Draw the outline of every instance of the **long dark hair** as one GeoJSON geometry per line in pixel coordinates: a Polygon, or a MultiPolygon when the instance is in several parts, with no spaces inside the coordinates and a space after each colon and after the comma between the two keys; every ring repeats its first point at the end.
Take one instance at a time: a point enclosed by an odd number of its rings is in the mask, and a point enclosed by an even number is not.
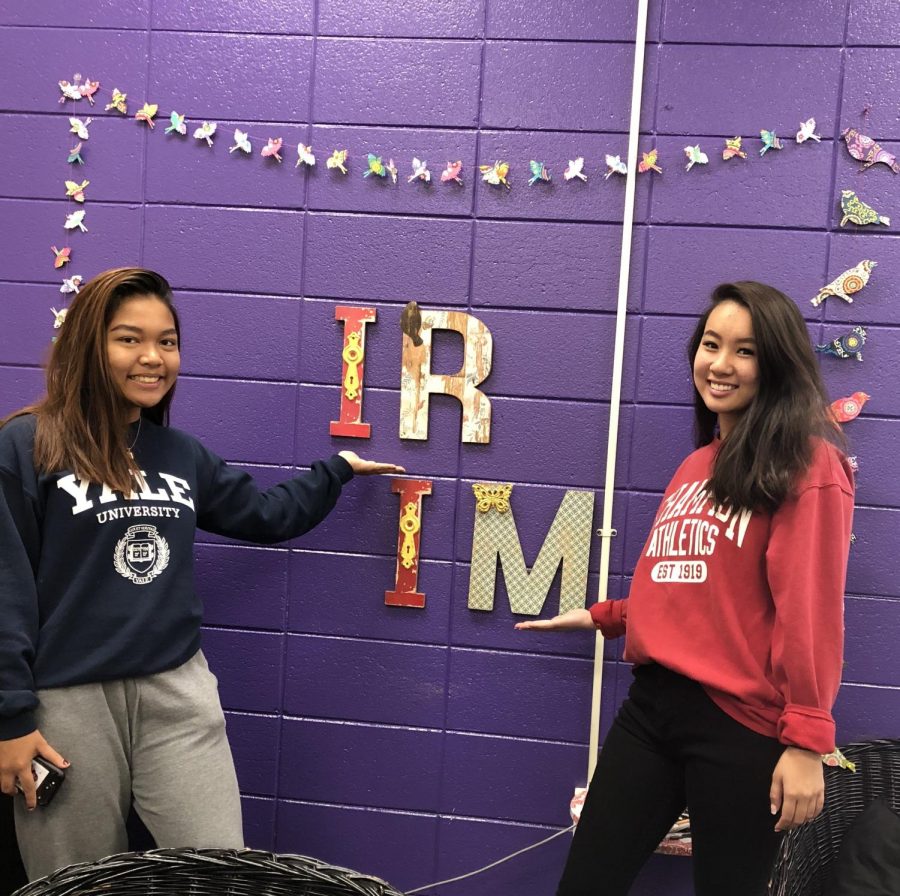
{"type": "MultiPolygon", "coordinates": [[[[844,448],[843,435],[831,416],[828,399],[804,320],[793,300],[773,287],[752,280],[721,284],[713,291],[709,306],[700,318],[687,347],[691,369],[712,311],[720,302],[733,301],[747,309],[751,317],[759,371],[758,392],[719,448],[707,489],[714,502],[752,509],[775,510],[790,494],[796,480],[811,464],[814,436],[823,437],[844,448]]],[[[696,446],[709,444],[716,435],[717,415],[708,409],[695,387],[694,394],[696,446]]]]}
{"type": "MultiPolygon", "coordinates": [[[[69,468],[82,480],[104,484],[129,494],[133,489],[133,465],[127,442],[129,408],[111,374],[108,360],[107,329],[118,308],[128,299],[148,295],[163,302],[172,315],[180,344],[180,325],[168,282],[157,273],[142,268],[120,268],[104,272],[91,279],[74,298],[50,354],[46,369],[46,395],[37,402],[17,411],[2,422],[27,413],[35,414],[37,419],[34,452],[36,469],[50,472],[69,468]]],[[[174,385],[155,406],[141,409],[141,416],[161,425],[168,425],[169,409],[175,390],[174,385]]]]}

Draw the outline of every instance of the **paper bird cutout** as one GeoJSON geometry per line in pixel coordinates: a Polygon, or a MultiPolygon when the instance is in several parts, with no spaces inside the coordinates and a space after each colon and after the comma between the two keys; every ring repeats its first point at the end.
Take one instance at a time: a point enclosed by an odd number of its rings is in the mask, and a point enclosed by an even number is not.
{"type": "Polygon", "coordinates": [[[877,214],[875,209],[863,202],[853,190],[841,190],[841,207],[843,211],[843,216],[840,222],[840,226],[845,226],[848,221],[862,226],[879,223],[890,227],[890,217],[877,214]]]}
{"type": "Polygon", "coordinates": [[[568,160],[568,164],[564,172],[564,178],[567,182],[575,178],[587,183],[587,175],[583,174],[584,161],[584,157],[578,157],[573,160],[568,160]]]}
{"type": "Polygon", "coordinates": [[[412,161],[412,173],[406,182],[411,183],[417,179],[428,184],[431,179],[431,173],[427,166],[427,162],[414,157],[412,161]]]}
{"type": "Polygon", "coordinates": [[[183,136],[186,135],[187,129],[185,122],[185,116],[180,114],[173,110],[170,115],[170,124],[164,131],[165,134],[176,133],[183,136]]]}
{"type": "Polygon", "coordinates": [[[326,167],[329,169],[339,169],[345,176],[348,172],[345,165],[348,155],[348,150],[345,149],[341,150],[335,149],[329,158],[326,162],[326,167]]]}
{"type": "Polygon", "coordinates": [[[387,176],[387,170],[381,158],[372,153],[368,153],[367,158],[367,169],[362,176],[365,178],[374,175],[383,178],[387,176]]]}
{"type": "Polygon", "coordinates": [[[829,343],[814,346],[817,352],[830,354],[842,359],[854,358],[862,362],[862,349],[866,342],[867,331],[862,326],[855,326],[848,332],[833,339],[829,343]]]}
{"type": "Polygon", "coordinates": [[[213,136],[215,135],[217,128],[217,124],[205,121],[203,121],[200,127],[194,130],[193,135],[194,138],[200,140],[204,140],[210,148],[213,146],[213,136]]]}
{"type": "Polygon", "coordinates": [[[645,173],[651,170],[661,174],[662,170],[657,164],[658,152],[658,148],[653,148],[649,153],[642,153],[642,159],[638,165],[638,169],[639,173],[645,173]]]}
{"type": "Polygon", "coordinates": [[[828,284],[820,289],[816,296],[811,301],[812,305],[818,307],[827,297],[832,296],[838,297],[849,303],[853,302],[853,295],[863,289],[868,282],[871,272],[877,265],[876,261],[866,259],[851,268],[846,270],[828,284]]]}
{"type": "Polygon", "coordinates": [[[461,173],[463,165],[462,160],[452,162],[448,161],[445,169],[441,174],[441,183],[454,182],[460,186],[464,186],[461,177],[461,173]]]}
{"type": "Polygon", "coordinates": [[[58,84],[62,94],[59,100],[60,104],[64,103],[67,99],[75,101],[80,101],[82,97],[78,83],[71,83],[66,80],[59,80],[58,84]]]}
{"type": "Polygon", "coordinates": [[[723,160],[728,160],[734,157],[739,157],[743,159],[747,159],[747,153],[741,150],[742,136],[736,136],[730,139],[726,139],[722,155],[723,160]]]}
{"type": "Polygon", "coordinates": [[[760,132],[760,138],[763,144],[759,154],[762,156],[769,150],[781,150],[783,147],[781,141],[776,135],[774,131],[762,129],[760,132]]]}
{"type": "Polygon", "coordinates": [[[65,308],[58,310],[54,307],[51,307],[51,311],[54,316],[54,323],[53,325],[54,329],[60,329],[65,321],[67,315],[68,309],[65,308]]]}
{"type": "Polygon", "coordinates": [[[551,175],[544,163],[534,160],[530,160],[529,165],[531,176],[528,182],[530,186],[540,181],[547,183],[551,182],[551,175]]]}
{"type": "Polygon", "coordinates": [[[71,247],[65,247],[59,250],[56,246],[52,246],[51,249],[55,256],[54,264],[54,268],[60,268],[62,267],[71,260],[71,247]]]}
{"type": "Polygon", "coordinates": [[[69,117],[70,128],[70,132],[76,134],[81,141],[85,141],[89,139],[88,127],[91,123],[92,119],[88,118],[83,121],[81,119],[74,117],[69,117]]]}
{"type": "Polygon", "coordinates": [[[491,185],[496,186],[504,185],[509,191],[510,187],[507,179],[509,171],[509,163],[504,161],[495,161],[494,165],[480,165],[479,169],[482,174],[483,181],[491,185]]]}
{"type": "Polygon", "coordinates": [[[71,180],[65,180],[66,196],[71,198],[75,201],[81,203],[85,201],[84,191],[91,181],[85,180],[80,184],[77,183],[71,180]]]}
{"type": "Polygon", "coordinates": [[[252,153],[252,147],[248,137],[248,133],[244,132],[239,129],[235,129],[233,136],[234,141],[234,145],[229,148],[229,153],[239,150],[247,154],[252,153]]]}
{"type": "Polygon", "coordinates": [[[850,127],[842,131],[841,135],[845,141],[848,151],[853,158],[864,162],[862,171],[878,163],[886,164],[895,173],[900,173],[900,166],[897,162],[894,154],[889,153],[871,138],[850,127]]]}
{"type": "Polygon", "coordinates": [[[833,401],[830,407],[834,418],[838,423],[845,423],[854,420],[860,413],[864,405],[872,397],[862,391],[856,391],[849,396],[833,401]]]}
{"type": "Polygon", "coordinates": [[[708,156],[700,150],[699,145],[684,147],[684,153],[688,160],[685,170],[689,172],[695,164],[708,164],[708,156]]]}
{"type": "Polygon", "coordinates": [[[315,156],[312,151],[312,147],[299,143],[297,147],[298,160],[295,165],[295,168],[300,166],[302,163],[312,168],[316,163],[315,156]]]}
{"type": "Polygon", "coordinates": [[[816,125],[816,118],[810,118],[805,121],[801,121],[799,130],[796,135],[796,142],[799,144],[811,139],[816,142],[821,142],[821,137],[815,133],[816,125]]]}
{"type": "Polygon", "coordinates": [[[398,170],[392,158],[390,158],[386,166],[385,166],[387,171],[390,175],[393,184],[396,185],[398,177],[398,170]]]}
{"type": "Polygon", "coordinates": [[[607,154],[605,156],[605,162],[607,166],[607,170],[603,179],[607,179],[613,174],[627,175],[627,165],[618,155],[614,156],[607,154]]]}
{"type": "Polygon", "coordinates": [[[105,112],[114,109],[124,115],[127,115],[127,94],[120,91],[116,88],[114,88],[112,94],[111,100],[105,107],[105,112]]]}
{"type": "Polygon", "coordinates": [[[83,83],[79,85],[79,90],[81,97],[86,98],[92,106],[94,103],[93,95],[99,90],[100,85],[100,81],[91,81],[90,79],[86,79],[83,83]]]}
{"type": "Polygon", "coordinates": [[[79,275],[74,275],[69,278],[64,278],[59,291],[63,294],[78,293],[83,282],[83,277],[79,275]]]}
{"type": "Polygon", "coordinates": [[[267,144],[261,150],[261,156],[268,158],[274,158],[280,163],[282,162],[282,158],[280,154],[283,144],[283,138],[268,138],[267,144]]]}
{"type": "Polygon", "coordinates": [[[87,232],[87,229],[83,222],[86,212],[82,209],[67,215],[64,225],[64,229],[78,229],[83,232],[87,232]]]}
{"type": "Polygon", "coordinates": [[[83,165],[84,161],[81,155],[81,151],[83,144],[80,142],[69,151],[67,162],[71,164],[79,164],[83,165]]]}
{"type": "Polygon", "coordinates": [[[142,108],[135,113],[135,119],[139,121],[143,121],[147,123],[152,130],[156,126],[153,120],[158,111],[158,104],[152,104],[145,102],[142,108]]]}

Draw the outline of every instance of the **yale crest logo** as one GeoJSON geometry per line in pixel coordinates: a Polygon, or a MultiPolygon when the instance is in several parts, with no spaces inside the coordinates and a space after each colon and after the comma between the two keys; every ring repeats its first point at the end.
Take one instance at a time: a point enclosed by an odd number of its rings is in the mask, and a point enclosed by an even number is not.
{"type": "Polygon", "coordinates": [[[119,574],[137,584],[147,584],[157,577],[168,566],[170,557],[169,547],[165,539],[159,535],[155,526],[149,525],[136,525],[128,528],[124,536],[118,541],[114,553],[114,567],[119,574]]]}

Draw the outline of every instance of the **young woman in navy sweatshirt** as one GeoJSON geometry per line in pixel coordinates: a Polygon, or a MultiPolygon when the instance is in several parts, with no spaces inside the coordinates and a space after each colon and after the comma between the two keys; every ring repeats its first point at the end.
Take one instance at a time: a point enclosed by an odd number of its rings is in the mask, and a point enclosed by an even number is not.
{"type": "Polygon", "coordinates": [[[835,749],[835,728],[831,710],[840,683],[843,643],[843,600],[853,507],[853,476],[834,424],[804,321],[795,304],[781,292],[758,282],[719,285],[688,343],[694,388],[697,450],[681,464],[665,492],[625,600],[603,602],[550,619],[521,622],[515,628],[540,630],[599,629],[607,639],[626,635],[624,658],[634,663],[634,681],[602,747],[557,896],[624,896],[644,863],[686,805],[690,808],[695,882],[697,896],[763,896],[782,832],[816,817],[824,805],[822,755],[835,749]]]}
{"type": "Polygon", "coordinates": [[[231,467],[189,435],[166,425],[180,364],[180,326],[167,281],[144,269],[124,268],[104,272],[85,285],[73,301],[47,364],[47,397],[7,419],[0,429],[0,744],[0,790],[16,797],[16,830],[23,859],[31,880],[73,862],[93,860],[126,849],[125,821],[132,803],[159,846],[239,847],[243,844],[238,790],[215,681],[200,650],[201,604],[193,585],[193,548],[196,528],[259,543],[279,542],[307,532],[327,515],[354,474],[403,473],[402,467],[366,461],[347,450],[266,491],[259,491],[248,474],[231,467]],[[53,804],[37,812],[31,762],[37,755],[70,771],[53,804]]]}

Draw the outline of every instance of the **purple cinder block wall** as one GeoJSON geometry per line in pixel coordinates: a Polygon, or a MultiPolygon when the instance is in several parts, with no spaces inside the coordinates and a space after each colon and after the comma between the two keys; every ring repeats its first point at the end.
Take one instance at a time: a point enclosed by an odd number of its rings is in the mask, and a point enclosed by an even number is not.
{"type": "MultiPolygon", "coordinates": [[[[428,596],[424,611],[385,607],[382,593],[393,584],[398,504],[386,481],[354,481],[334,515],[304,540],[271,549],[200,535],[197,583],[207,605],[205,648],[219,678],[245,801],[248,844],[284,852],[302,852],[383,876],[403,890],[478,867],[567,825],[567,801],[586,773],[592,643],[582,636],[515,636],[501,578],[490,615],[465,607],[473,515],[472,480],[513,481],[515,511],[527,560],[533,562],[565,488],[593,489],[601,506],[624,184],[602,178],[604,152],[625,154],[636,4],[623,0],[523,3],[504,0],[386,3],[329,0],[105,2],[6,4],[0,14],[0,45],[7,75],[0,103],[2,242],[0,249],[0,414],[37,396],[60,282],[48,247],[65,244],[63,179],[88,177],[87,234],[74,233],[70,276],[133,263],[159,268],[175,285],[184,319],[184,368],[175,421],[268,486],[314,458],[346,448],[400,462],[435,485],[425,502],[420,587],[428,596]],[[465,310],[481,318],[494,335],[493,430],[489,446],[459,445],[459,408],[434,400],[428,443],[398,440],[399,311],[411,298],[428,308],[465,310]],[[339,303],[376,305],[379,320],[368,328],[365,411],[374,433],[370,442],[328,437],[328,424],[338,413],[341,334],[333,309],[339,303]],[[128,92],[131,115],[145,99],[220,127],[213,149],[102,111],[113,86],[128,92]],[[368,150],[397,160],[404,180],[412,155],[427,158],[436,175],[448,159],[463,159],[465,186],[388,184],[361,177],[368,150]],[[98,105],[59,103],[56,82],[78,73],[102,80],[98,105]],[[83,169],[67,167],[67,115],[94,117],[83,169]],[[510,193],[480,184],[475,166],[501,157],[513,163],[510,193]],[[326,170],[323,161],[339,145],[352,151],[347,179],[326,170]],[[562,182],[567,158],[588,158],[588,184],[562,182]],[[294,145],[311,141],[319,162],[310,172],[294,169],[294,145]],[[259,158],[260,138],[285,137],[285,163],[259,158]],[[253,158],[227,152],[236,125],[256,140],[253,158]],[[527,187],[527,162],[546,161],[553,184],[527,187]]],[[[659,147],[663,175],[641,175],[637,196],[615,510],[611,595],[624,594],[660,492],[690,443],[690,386],[682,349],[693,318],[717,281],[740,278],[768,280],[796,298],[818,342],[855,323],[870,327],[864,363],[821,361],[833,398],[860,389],[873,398],[847,431],[861,467],[848,588],[846,674],[836,710],[840,741],[900,734],[900,599],[894,562],[900,551],[897,465],[900,179],[881,165],[861,176],[838,138],[842,127],[859,126],[892,151],[900,150],[900,12],[891,0],[761,0],[755,3],[654,0],[650,5],[641,148],[659,147]],[[851,307],[832,299],[818,310],[808,303],[817,288],[863,257],[880,262],[870,284],[851,307]],[[839,229],[838,198],[849,185],[895,223],[862,231],[839,229]],[[722,162],[723,137],[742,133],[749,159],[722,162]],[[711,164],[684,172],[682,148],[699,141],[711,164]],[[775,128],[786,148],[759,158],[759,128],[775,128]],[[795,145],[792,133],[815,115],[822,144],[795,145]]],[[[566,851],[568,835],[484,875],[441,890],[449,894],[551,894],[566,851]]],[[[689,866],[683,859],[654,857],[634,888],[638,896],[691,893],[689,866]]],[[[602,729],[607,728],[631,677],[618,644],[607,644],[602,729]]],[[[435,340],[435,369],[452,373],[461,363],[460,341],[451,335],[435,340]]],[[[588,600],[597,592],[595,544],[588,600]]],[[[549,615],[559,597],[557,581],[544,608],[549,615]]]]}

